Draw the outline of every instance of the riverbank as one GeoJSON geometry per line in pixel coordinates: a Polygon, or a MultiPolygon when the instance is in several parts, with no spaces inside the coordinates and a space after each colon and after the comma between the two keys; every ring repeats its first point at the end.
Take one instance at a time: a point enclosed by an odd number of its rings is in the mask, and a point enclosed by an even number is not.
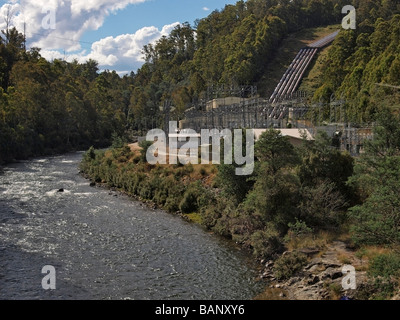
{"type": "Polygon", "coordinates": [[[250,185],[250,194],[257,190],[258,186],[251,179],[241,180],[229,174],[230,167],[195,165],[150,165],[145,161],[144,153],[140,148],[126,146],[104,151],[89,150],[84,156],[81,166],[82,172],[94,183],[118,190],[154,208],[159,208],[193,222],[199,224],[207,230],[229,239],[251,253],[259,264],[260,274],[259,279],[264,282],[267,290],[255,299],[332,300],[343,298],[360,299],[397,297],[398,288],[385,280],[380,280],[369,273],[371,263],[376,265],[380,258],[392,252],[381,247],[365,246],[361,248],[354,245],[349,232],[348,223],[339,224],[338,219],[344,219],[345,215],[340,211],[327,211],[326,206],[334,206],[340,208],[338,200],[339,194],[323,185],[317,188],[317,193],[308,195],[310,199],[310,205],[298,208],[306,212],[314,223],[314,230],[299,219],[288,223],[289,229],[284,233],[279,234],[272,224],[273,220],[267,223],[252,209],[254,205],[249,200],[260,201],[261,197],[253,198],[248,195],[237,203],[234,197],[226,193],[226,184],[239,192],[238,186],[245,187],[250,185]],[[357,281],[357,290],[348,290],[341,284],[346,275],[343,271],[344,265],[351,265],[356,273],[357,281]],[[319,210],[324,210],[325,214],[319,221],[319,210]]]}
{"type": "MultiPolygon", "coordinates": [[[[259,281],[264,282],[265,290],[253,298],[256,300],[336,300],[344,296],[354,300],[357,294],[356,290],[352,290],[344,292],[341,288],[341,281],[343,277],[341,269],[344,262],[351,263],[355,257],[353,251],[349,250],[344,242],[336,241],[338,242],[328,243],[321,248],[303,248],[298,251],[307,255],[308,261],[307,265],[297,272],[296,275],[285,280],[280,280],[276,278],[274,267],[275,260],[254,259],[259,266],[259,281]],[[342,259],[345,251],[345,261],[338,259],[342,259]]],[[[111,195],[116,192],[122,195],[125,195],[141,203],[150,210],[163,209],[153,201],[129,193],[122,189],[111,187],[105,182],[91,182],[91,186],[109,190],[111,195]]],[[[180,211],[169,212],[178,216],[187,221],[201,226],[206,233],[207,229],[201,224],[201,218],[198,213],[184,214],[180,211]]],[[[362,271],[358,279],[359,285],[365,283],[366,279],[365,271],[362,271]]],[[[91,180],[91,177],[83,172],[80,172],[85,179],[91,180]]],[[[288,255],[293,252],[285,251],[282,256],[288,255]]],[[[357,267],[362,266],[362,263],[357,262],[357,267]]]]}
{"type": "MultiPolygon", "coordinates": [[[[81,165],[81,176],[91,181],[90,186],[107,189],[113,192],[118,192],[131,198],[141,203],[149,209],[162,209],[172,214],[176,215],[189,222],[197,224],[202,227],[205,232],[211,232],[203,223],[200,211],[209,206],[210,202],[205,202],[200,206],[194,203],[201,194],[208,194],[211,200],[211,194],[217,194],[221,192],[217,187],[216,181],[216,167],[210,166],[172,166],[168,165],[162,166],[152,166],[140,162],[141,154],[141,149],[137,144],[133,144],[126,148],[117,151],[113,150],[105,150],[101,151],[89,150],[81,165]],[[185,199],[189,199],[187,207],[194,211],[183,213],[181,209],[185,209],[185,199]],[[92,162],[93,166],[88,166],[88,161],[92,162]],[[198,192],[189,193],[193,189],[198,192]],[[101,162],[107,166],[102,166],[101,162]]],[[[291,286],[286,286],[282,284],[274,277],[273,264],[272,260],[267,263],[262,259],[253,257],[258,266],[259,272],[258,280],[263,282],[266,290],[254,298],[258,300],[275,300],[296,299],[291,286]]],[[[239,245],[251,255],[252,249],[231,239],[232,242],[239,245]]]]}
{"type": "Polygon", "coordinates": [[[43,157],[6,166],[4,174],[0,176],[0,255],[5,259],[0,259],[0,299],[67,300],[71,299],[96,300],[208,300],[249,300],[263,289],[256,280],[258,273],[255,265],[250,257],[222,238],[213,236],[194,225],[162,210],[154,210],[119,193],[100,188],[93,188],[79,173],[78,166],[82,158],[82,153],[73,153],[55,157],[43,157]],[[46,264],[56,268],[57,290],[42,290],[40,271],[46,264]],[[65,192],[57,192],[61,187],[65,192]]]}

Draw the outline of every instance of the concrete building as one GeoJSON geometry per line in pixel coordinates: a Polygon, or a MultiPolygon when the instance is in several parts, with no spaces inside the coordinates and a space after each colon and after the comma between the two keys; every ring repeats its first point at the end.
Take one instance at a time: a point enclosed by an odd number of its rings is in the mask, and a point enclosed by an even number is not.
{"type": "MultiPolygon", "coordinates": [[[[306,129],[299,129],[295,128],[297,129],[276,129],[276,130],[281,132],[283,136],[287,136],[292,145],[297,146],[301,145],[302,142],[304,134],[308,141],[314,141],[314,139],[311,133],[306,129]]],[[[269,130],[270,129],[254,129],[255,133],[255,139],[256,141],[260,138],[261,134],[269,130]]]]}

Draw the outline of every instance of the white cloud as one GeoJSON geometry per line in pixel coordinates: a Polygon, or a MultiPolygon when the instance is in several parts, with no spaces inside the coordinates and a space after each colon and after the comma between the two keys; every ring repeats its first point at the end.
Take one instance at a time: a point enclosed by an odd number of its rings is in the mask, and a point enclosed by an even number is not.
{"type": "MultiPolygon", "coordinates": [[[[125,8],[130,4],[136,4],[144,2],[149,0],[34,0],[10,0],[8,4],[4,4],[0,9],[1,16],[3,17],[9,5],[14,13],[13,24],[17,29],[23,31],[25,22],[28,37],[31,45],[48,49],[56,49],[62,47],[69,51],[73,51],[79,49],[79,44],[76,43],[86,31],[92,30],[96,30],[102,26],[106,17],[112,13],[125,8]],[[54,12],[56,20],[55,29],[43,29],[43,22],[50,12],[54,12]]],[[[0,29],[5,27],[4,19],[0,19],[0,29]]]]}
{"type": "Polygon", "coordinates": [[[132,34],[125,34],[114,37],[107,37],[93,43],[91,47],[91,51],[88,54],[86,50],[76,53],[68,54],[64,58],[64,54],[53,50],[42,50],[41,53],[48,60],[56,59],[66,58],[69,61],[76,59],[80,62],[84,62],[90,59],[98,61],[101,68],[115,70],[122,72],[124,70],[136,70],[144,63],[143,59],[142,50],[144,45],[155,42],[163,36],[167,36],[178,23],[178,22],[165,26],[160,30],[155,27],[145,27],[132,34]]]}
{"type": "Polygon", "coordinates": [[[42,48],[41,55],[48,59],[62,58],[66,56],[68,60],[77,59],[82,62],[90,58],[97,60],[102,69],[129,70],[136,70],[143,63],[141,51],[144,45],[154,42],[164,35],[168,35],[178,23],[167,25],[160,30],[155,27],[145,27],[132,34],[123,34],[118,36],[104,38],[92,44],[89,52],[83,49],[80,40],[83,34],[87,31],[99,29],[103,24],[107,16],[125,8],[131,4],[137,4],[150,0],[26,0],[10,0],[8,4],[3,5],[0,9],[0,30],[5,28],[4,16],[10,7],[14,14],[12,25],[22,32],[26,23],[28,46],[42,48]],[[43,22],[52,11],[48,10],[54,10],[56,20],[55,29],[43,29],[43,22]],[[65,56],[60,50],[66,51],[65,56]]]}
{"type": "Polygon", "coordinates": [[[211,10],[207,7],[203,7],[203,10],[205,11],[209,11],[211,10]]]}

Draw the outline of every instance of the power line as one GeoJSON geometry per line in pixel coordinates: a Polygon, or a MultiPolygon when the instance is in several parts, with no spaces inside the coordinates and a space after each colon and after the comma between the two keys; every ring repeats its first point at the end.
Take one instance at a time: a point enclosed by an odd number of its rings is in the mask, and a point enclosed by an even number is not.
{"type": "MultiPolygon", "coordinates": [[[[50,35],[52,34],[47,34],[35,32],[28,32],[32,35],[35,35],[47,37],[51,37],[51,38],[63,40],[72,42],[77,43],[92,45],[96,42],[90,42],[78,40],[75,40],[67,38],[56,36],[50,35]]],[[[102,46],[101,44],[100,46],[102,46]]]]}

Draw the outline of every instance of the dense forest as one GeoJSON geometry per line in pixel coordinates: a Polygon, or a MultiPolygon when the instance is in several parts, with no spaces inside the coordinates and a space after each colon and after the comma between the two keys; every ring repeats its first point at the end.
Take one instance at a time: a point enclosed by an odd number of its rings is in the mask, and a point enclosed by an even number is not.
{"type": "Polygon", "coordinates": [[[354,1],[357,8],[357,29],[340,33],[330,51],[323,67],[324,76],[321,80],[321,86],[314,95],[316,100],[322,98],[328,101],[333,92],[337,97],[341,96],[347,101],[348,109],[347,115],[350,120],[356,122],[370,122],[375,120],[382,107],[390,107],[394,110],[398,110],[400,106],[400,99],[399,90],[392,86],[400,86],[400,4],[396,1],[354,1]]]}
{"type": "Polygon", "coordinates": [[[4,37],[0,39],[0,102],[0,162],[26,158],[32,156],[87,148],[94,144],[99,147],[109,145],[113,133],[122,134],[128,126],[127,122],[129,103],[131,94],[130,87],[134,81],[130,75],[121,78],[114,72],[107,72],[98,73],[98,64],[94,61],[89,61],[84,64],[73,63],[57,60],[50,62],[41,57],[39,48],[33,48],[28,51],[24,50],[24,36],[15,29],[4,32],[4,37]]]}
{"type": "MultiPolygon", "coordinates": [[[[184,116],[184,111],[197,101],[205,98],[204,94],[207,86],[215,84],[239,85],[257,83],[264,74],[265,66],[272,61],[277,47],[286,36],[301,29],[339,23],[343,16],[341,9],[350,1],[342,0],[248,0],[242,1],[213,12],[206,18],[195,21],[194,26],[184,23],[176,27],[169,36],[164,36],[154,44],[147,44],[143,49],[145,63],[137,72],[121,77],[110,71],[99,72],[97,63],[91,60],[82,64],[60,60],[48,61],[41,57],[39,48],[25,49],[25,37],[15,29],[3,30],[0,42],[0,122],[0,162],[37,155],[110,144],[112,134],[140,133],[162,124],[160,107],[166,99],[171,100],[175,108],[173,117],[178,120],[184,116]]],[[[391,105],[398,98],[390,87],[379,87],[374,83],[400,84],[399,31],[399,4],[393,0],[372,1],[368,0],[353,0],[357,10],[358,29],[354,30],[343,30],[329,52],[329,58],[324,63],[324,76],[314,98],[327,98],[334,92],[339,96],[344,94],[348,102],[348,114],[353,120],[370,121],[377,113],[383,100],[386,105],[391,105]]]]}

